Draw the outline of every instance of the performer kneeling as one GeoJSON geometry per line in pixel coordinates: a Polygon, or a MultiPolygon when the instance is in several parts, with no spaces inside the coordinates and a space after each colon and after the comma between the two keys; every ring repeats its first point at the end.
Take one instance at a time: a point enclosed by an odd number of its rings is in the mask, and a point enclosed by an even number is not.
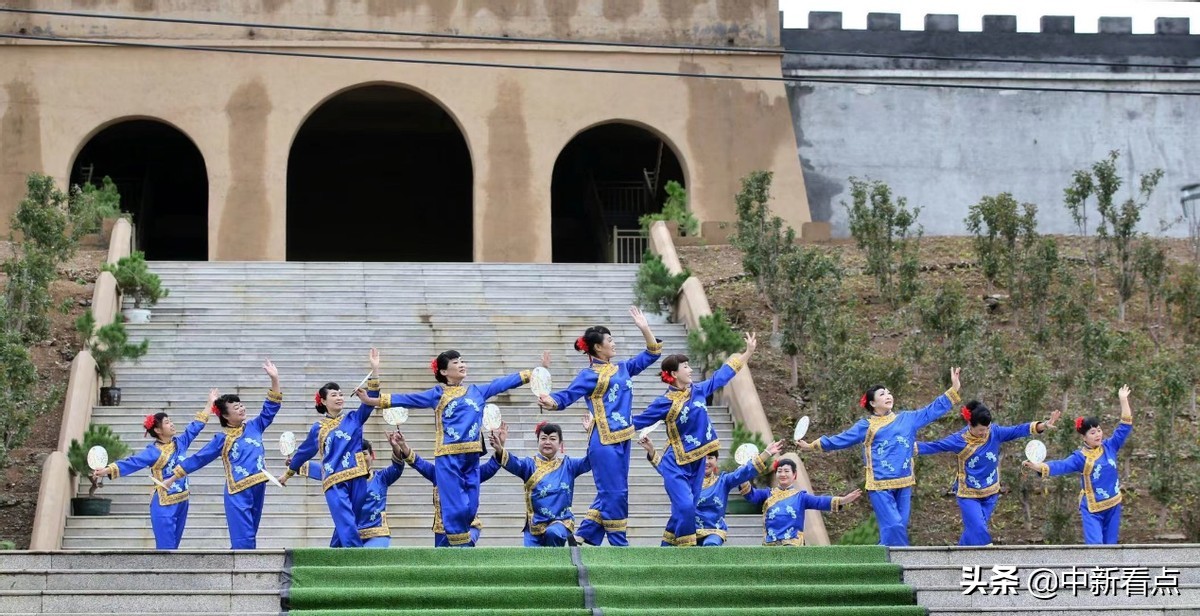
{"type": "Polygon", "coordinates": [[[804,519],[806,510],[838,511],[844,506],[858,499],[862,491],[857,489],[841,497],[821,496],[812,495],[796,487],[796,465],[792,460],[784,458],[776,461],[774,465],[778,487],[771,489],[760,488],[752,490],[746,497],[747,502],[763,505],[764,533],[764,546],[800,546],[804,544],[804,519]]]}
{"type": "Polygon", "coordinates": [[[671,512],[663,537],[664,545],[695,546],[697,541],[697,502],[702,494],[706,456],[720,448],[720,442],[707,414],[706,399],[734,378],[736,374],[748,361],[756,349],[756,336],[751,333],[744,335],[746,349],[742,354],[731,356],[710,380],[692,383],[692,370],[685,355],[670,355],[662,361],[661,379],[669,385],[669,390],[650,404],[645,411],[632,419],[635,429],[643,429],[659,421],[665,422],[669,442],[658,468],[671,503],[671,512]]]}
{"type": "Polygon", "coordinates": [[[1000,495],[999,466],[1002,443],[1031,436],[1053,428],[1062,412],[1055,410],[1047,422],[1038,421],[1012,426],[992,425],[991,411],[980,402],[972,400],[961,411],[967,426],[958,432],[934,442],[918,442],[917,451],[920,456],[950,452],[957,454],[957,477],[954,485],[963,523],[963,532],[958,543],[962,546],[979,546],[993,544],[988,523],[1000,495]]]}
{"type": "Polygon", "coordinates": [[[493,431],[488,435],[495,457],[506,470],[525,481],[526,523],[524,530],[524,547],[557,547],[565,545],[576,529],[571,507],[576,477],[592,470],[589,458],[579,458],[560,455],[563,443],[561,426],[545,422],[537,423],[534,431],[538,438],[538,454],[531,458],[510,455],[504,447],[506,433],[493,431]]]}
{"type": "MultiPolygon", "coordinates": [[[[765,450],[734,471],[726,473],[719,470],[719,449],[709,453],[705,460],[705,473],[699,498],[696,505],[697,546],[721,546],[726,542],[728,527],[725,518],[728,495],[736,486],[744,497],[753,489],[750,481],[768,468],[768,463],[774,455],[778,455],[784,442],[780,440],[768,446],[765,450]]],[[[655,448],[648,436],[638,442],[646,450],[648,459],[658,471],[664,453],[656,453],[655,448]]],[[[663,546],[672,545],[664,534],[663,546]]]]}
{"type": "MultiPolygon", "coordinates": [[[[362,444],[363,427],[375,407],[367,401],[378,400],[380,385],[375,377],[368,382],[368,392],[357,392],[363,401],[354,413],[342,413],[346,401],[338,383],[330,382],[321,387],[314,398],[316,412],[326,416],[312,425],[306,438],[297,449],[281,482],[285,484],[293,476],[313,457],[319,455],[322,461],[324,495],[334,524],[334,531],[329,547],[363,547],[358,528],[358,516],[366,498],[369,463],[362,444]]],[[[378,351],[372,348],[369,353],[372,378],[377,376],[380,361],[378,351]]]]}
{"type": "Polygon", "coordinates": [[[956,404],[960,403],[960,368],[950,369],[952,387],[922,410],[893,413],[894,399],[892,393],[882,385],[873,386],[860,398],[859,405],[870,414],[842,433],[834,436],[823,436],[812,442],[798,441],[796,445],[805,450],[829,451],[862,444],[867,490],[879,523],[881,544],[894,547],[909,545],[907,526],[909,521],[912,491],[915,481],[913,458],[917,431],[940,418],[956,404]]]}
{"type": "MultiPolygon", "coordinates": [[[[116,478],[149,467],[151,476],[161,484],[165,477],[171,477],[192,442],[203,429],[210,416],[209,411],[218,395],[215,389],[210,392],[208,403],[188,425],[182,435],[176,436],[176,428],[165,411],[146,416],[143,425],[147,435],[155,439],[139,453],[113,463],[92,473],[93,478],[109,477],[116,478]]],[[[157,487],[150,503],[150,517],[157,550],[177,550],[184,531],[189,507],[189,488],[187,479],[177,482],[173,482],[167,487],[157,487]]]]}
{"type": "Polygon", "coordinates": [[[219,457],[223,463],[226,481],[224,496],[224,505],[232,549],[254,549],[264,503],[266,482],[263,434],[273,421],[280,408],[282,400],[277,369],[269,360],[262,365],[271,380],[271,387],[263,404],[261,413],[252,420],[246,421],[246,408],[237,395],[227,394],[218,397],[212,406],[224,430],[194,455],[183,459],[177,464],[173,476],[164,481],[168,486],[205,466],[219,457]]]}
{"type": "Polygon", "coordinates": [[[1084,445],[1065,459],[1042,463],[1024,462],[1024,466],[1040,472],[1043,477],[1060,475],[1077,472],[1081,474],[1082,491],[1080,498],[1080,510],[1085,544],[1118,544],[1122,502],[1117,464],[1118,453],[1131,433],[1133,417],[1128,397],[1131,391],[1127,385],[1119,389],[1119,399],[1122,412],[1119,425],[1110,438],[1104,440],[1104,433],[1095,417],[1078,417],[1075,421],[1076,431],[1082,436],[1084,445]]]}

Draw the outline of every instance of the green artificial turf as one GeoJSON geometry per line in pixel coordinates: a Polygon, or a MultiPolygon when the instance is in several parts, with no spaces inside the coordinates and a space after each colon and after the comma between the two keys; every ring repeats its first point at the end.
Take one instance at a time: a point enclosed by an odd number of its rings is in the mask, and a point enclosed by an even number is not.
{"type": "MultiPolygon", "coordinates": [[[[925,611],[914,604],[914,591],[901,582],[901,568],[886,561],[886,550],[877,546],[832,546],[795,548],[734,547],[710,548],[584,548],[579,552],[594,591],[595,605],[609,616],[760,616],[765,613],[783,616],[919,616],[925,611]]],[[[293,551],[289,611],[300,616],[381,616],[388,613],[410,616],[498,616],[507,614],[585,616],[584,595],[568,549],[510,548],[441,549],[401,548],[385,550],[302,549],[293,551]]]]}

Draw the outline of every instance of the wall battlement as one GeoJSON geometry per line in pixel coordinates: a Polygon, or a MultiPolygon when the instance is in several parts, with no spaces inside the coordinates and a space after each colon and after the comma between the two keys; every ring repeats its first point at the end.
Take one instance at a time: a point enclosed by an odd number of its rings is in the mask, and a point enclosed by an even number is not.
{"type": "MultiPolygon", "coordinates": [[[[1190,17],[1160,17],[1155,20],[1155,33],[1151,35],[1133,35],[1141,37],[1190,35],[1190,17]]],[[[1040,34],[1075,34],[1075,17],[1048,15],[1040,18],[1040,34]]],[[[811,11],[809,15],[807,30],[843,30],[841,12],[811,11]]],[[[959,16],[950,14],[926,14],[924,22],[924,32],[959,32],[959,16]]],[[[866,31],[901,31],[901,15],[897,13],[874,13],[868,13],[866,31]]],[[[982,33],[1017,33],[1016,15],[984,15],[982,33]]],[[[1112,35],[1132,35],[1132,17],[1100,17],[1098,21],[1099,34],[1112,35]]]]}

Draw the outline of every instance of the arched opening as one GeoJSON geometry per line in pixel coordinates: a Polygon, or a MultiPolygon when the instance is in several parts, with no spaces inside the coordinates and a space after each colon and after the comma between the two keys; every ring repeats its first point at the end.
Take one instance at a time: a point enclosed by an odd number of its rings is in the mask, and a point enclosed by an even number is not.
{"type": "Polygon", "coordinates": [[[76,157],[71,169],[71,185],[100,184],[105,176],[111,177],[120,192],[122,210],[132,214],[136,245],[150,260],[208,260],[208,180],[205,162],[198,148],[185,134],[170,125],[156,120],[137,119],[119,122],[101,130],[87,142],[76,157]]]}
{"type": "Polygon", "coordinates": [[[302,261],[469,261],[473,260],[472,167],[467,143],[453,118],[436,102],[418,91],[391,85],[371,85],[348,90],[326,101],[312,113],[297,133],[288,158],[287,218],[287,259],[302,261]]]}
{"type": "Polygon", "coordinates": [[[644,214],[660,212],[666,197],[665,185],[668,181],[685,182],[681,162],[669,144],[651,131],[629,124],[611,123],[594,127],[579,134],[565,146],[556,161],[552,178],[552,257],[554,262],[639,262],[646,241],[637,234],[640,227],[638,220],[644,214]]]}

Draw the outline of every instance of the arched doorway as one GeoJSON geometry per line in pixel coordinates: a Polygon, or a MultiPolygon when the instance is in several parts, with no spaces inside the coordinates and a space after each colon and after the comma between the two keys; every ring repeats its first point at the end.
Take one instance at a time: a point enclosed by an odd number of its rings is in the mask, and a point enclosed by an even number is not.
{"type": "Polygon", "coordinates": [[[666,198],[665,186],[668,181],[685,182],[682,166],[673,148],[657,135],[641,127],[622,123],[610,123],[588,129],[575,136],[563,149],[555,163],[552,180],[552,257],[554,262],[638,262],[641,254],[636,238],[630,238],[640,228],[638,220],[643,214],[659,212],[666,198]]]}
{"type": "Polygon", "coordinates": [[[288,159],[287,218],[287,259],[302,261],[469,261],[473,260],[472,167],[467,143],[453,118],[435,101],[415,90],[389,85],[371,85],[345,91],[326,101],[312,113],[296,134],[288,159]]]}
{"type": "Polygon", "coordinates": [[[120,192],[122,211],[132,213],[136,246],[151,260],[208,260],[208,180],[205,162],[198,148],[183,132],[161,121],[137,119],[118,122],[99,131],[80,150],[71,169],[70,184],[75,185],[94,184],[99,186],[105,176],[111,177],[120,192]]]}

